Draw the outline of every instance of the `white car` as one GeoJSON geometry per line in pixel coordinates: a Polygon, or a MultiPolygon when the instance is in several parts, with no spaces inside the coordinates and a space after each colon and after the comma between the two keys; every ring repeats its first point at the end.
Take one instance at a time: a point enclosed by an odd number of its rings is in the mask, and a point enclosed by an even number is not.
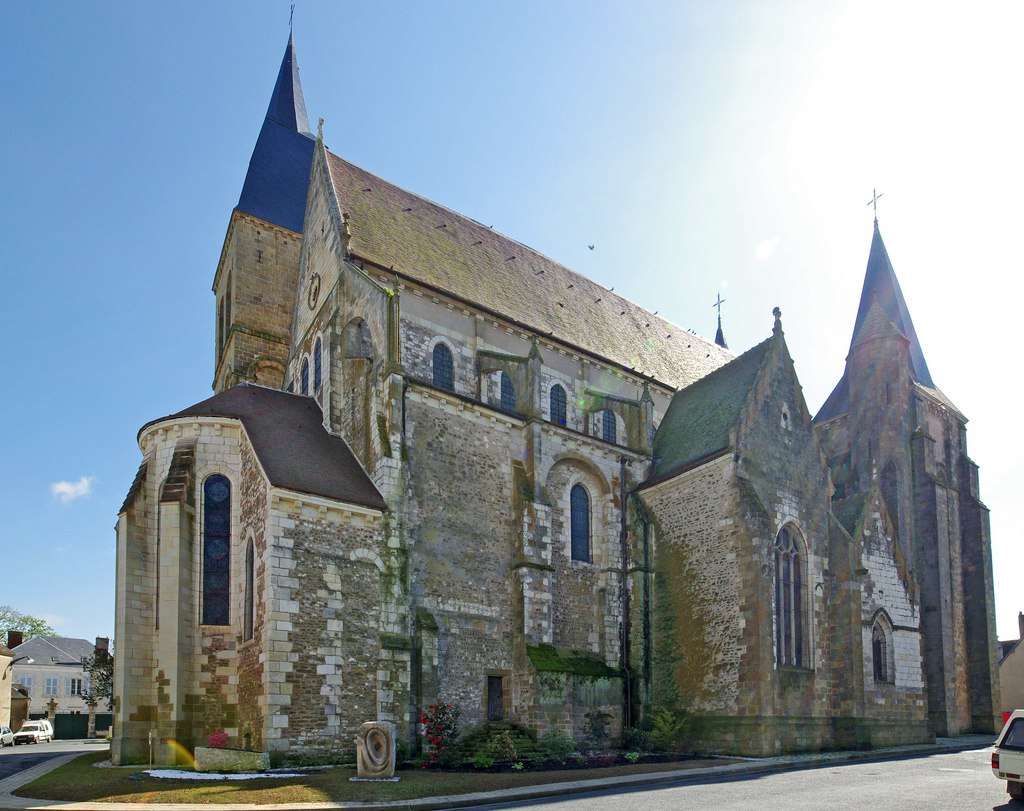
{"type": "Polygon", "coordinates": [[[991,761],[992,769],[996,777],[1007,781],[1007,791],[1011,798],[1017,800],[1024,800],[1024,710],[1017,709],[1011,713],[996,741],[991,761]]]}
{"type": "Polygon", "coordinates": [[[10,728],[11,727],[4,726],[0,728],[0,747],[9,746],[14,746],[14,734],[10,728]]]}
{"type": "Polygon", "coordinates": [[[14,744],[27,743],[38,743],[51,741],[53,737],[53,730],[49,721],[43,720],[26,721],[15,735],[14,733],[14,744]]]}

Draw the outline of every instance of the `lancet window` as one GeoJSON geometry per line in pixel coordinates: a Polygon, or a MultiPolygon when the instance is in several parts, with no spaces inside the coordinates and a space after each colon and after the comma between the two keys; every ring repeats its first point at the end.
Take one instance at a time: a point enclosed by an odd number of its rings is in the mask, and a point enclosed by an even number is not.
{"type": "Polygon", "coordinates": [[[590,500],[588,494],[583,485],[577,484],[572,487],[570,494],[571,558],[578,561],[591,562],[590,500]]]}
{"type": "Polygon", "coordinates": [[[230,579],[231,483],[226,477],[218,474],[206,478],[203,487],[203,547],[202,598],[202,624],[226,625],[229,621],[230,579]]]}
{"type": "Polygon", "coordinates": [[[776,636],[776,660],[779,665],[803,667],[807,666],[804,642],[804,585],[802,556],[795,529],[785,526],[778,534],[775,545],[775,602],[776,636]]]}
{"type": "Polygon", "coordinates": [[[437,343],[433,349],[432,362],[432,372],[434,386],[454,391],[453,360],[451,350],[443,343],[437,343]]]}

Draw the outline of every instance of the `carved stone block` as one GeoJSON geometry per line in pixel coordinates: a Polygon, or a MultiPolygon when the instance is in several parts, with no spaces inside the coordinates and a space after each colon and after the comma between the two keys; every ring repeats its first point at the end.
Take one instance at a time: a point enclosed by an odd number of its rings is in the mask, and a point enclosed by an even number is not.
{"type": "Polygon", "coordinates": [[[355,739],[357,751],[357,777],[365,779],[387,779],[393,777],[396,764],[396,728],[391,722],[371,721],[362,724],[355,739]]]}

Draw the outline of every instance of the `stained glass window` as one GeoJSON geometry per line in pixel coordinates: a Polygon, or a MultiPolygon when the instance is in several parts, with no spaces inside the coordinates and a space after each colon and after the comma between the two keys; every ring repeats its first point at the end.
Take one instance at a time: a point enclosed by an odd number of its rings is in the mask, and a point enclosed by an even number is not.
{"type": "Polygon", "coordinates": [[[322,382],[322,346],[321,339],[318,337],[316,341],[314,355],[314,391],[319,392],[322,382]]]}
{"type": "Polygon", "coordinates": [[[501,372],[500,381],[500,387],[501,409],[508,411],[515,411],[516,405],[516,400],[514,388],[510,378],[505,372],[501,372]]]}
{"type": "Polygon", "coordinates": [[[454,390],[453,374],[453,363],[452,354],[449,348],[443,343],[437,343],[433,350],[432,364],[433,382],[435,386],[450,390],[454,390]]]}
{"type": "Polygon", "coordinates": [[[565,426],[567,423],[567,399],[565,389],[560,385],[556,384],[551,387],[549,401],[550,419],[554,424],[565,426]]]}
{"type": "Polygon", "coordinates": [[[231,484],[225,476],[213,475],[206,479],[203,486],[203,565],[202,588],[202,624],[227,625],[229,621],[230,579],[231,484]]]}
{"type": "Polygon", "coordinates": [[[243,619],[244,623],[243,632],[243,640],[248,640],[253,638],[254,618],[254,545],[252,539],[247,543],[245,569],[245,586],[243,619]]]}
{"type": "Polygon", "coordinates": [[[890,681],[889,677],[888,658],[888,647],[886,634],[883,628],[876,622],[872,630],[872,649],[874,680],[877,682],[886,682],[890,681]]]}
{"type": "Polygon", "coordinates": [[[304,358],[302,363],[301,372],[301,394],[305,395],[309,395],[309,365],[308,358],[304,358]]]}
{"type": "Polygon", "coordinates": [[[776,639],[777,663],[781,665],[805,666],[803,644],[803,589],[800,554],[793,533],[784,527],[778,534],[775,546],[775,560],[776,564],[775,581],[776,639]]]}
{"type": "Polygon", "coordinates": [[[570,495],[571,549],[571,559],[590,563],[590,503],[588,493],[582,485],[576,483],[571,490],[570,495]]]}
{"type": "Polygon", "coordinates": [[[602,438],[606,441],[613,443],[617,443],[617,429],[615,416],[613,412],[605,409],[602,413],[602,438]]]}

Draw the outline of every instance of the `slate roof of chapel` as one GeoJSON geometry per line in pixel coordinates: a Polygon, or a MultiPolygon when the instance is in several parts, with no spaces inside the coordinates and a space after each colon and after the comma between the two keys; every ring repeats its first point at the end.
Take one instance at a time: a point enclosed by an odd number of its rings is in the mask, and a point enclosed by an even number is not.
{"type": "Polygon", "coordinates": [[[694,463],[728,447],[730,439],[729,433],[738,426],[741,409],[756,380],[757,376],[774,337],[772,336],[690,386],[675,394],[655,434],[653,451],[654,463],[648,482],[660,481],[682,471],[694,463]]]}
{"type": "Polygon", "coordinates": [[[197,416],[234,418],[241,421],[265,472],[273,486],[383,511],[387,510],[387,504],[344,440],[324,429],[322,411],[314,398],[243,383],[174,414],[151,422],[147,426],[163,420],[197,416]]]}
{"type": "Polygon", "coordinates": [[[366,261],[510,319],[534,331],[639,372],[675,388],[686,387],[733,358],[734,354],[661,318],[582,275],[472,219],[394,185],[328,152],[328,167],[341,210],[348,216],[351,255],[366,261]]]}

